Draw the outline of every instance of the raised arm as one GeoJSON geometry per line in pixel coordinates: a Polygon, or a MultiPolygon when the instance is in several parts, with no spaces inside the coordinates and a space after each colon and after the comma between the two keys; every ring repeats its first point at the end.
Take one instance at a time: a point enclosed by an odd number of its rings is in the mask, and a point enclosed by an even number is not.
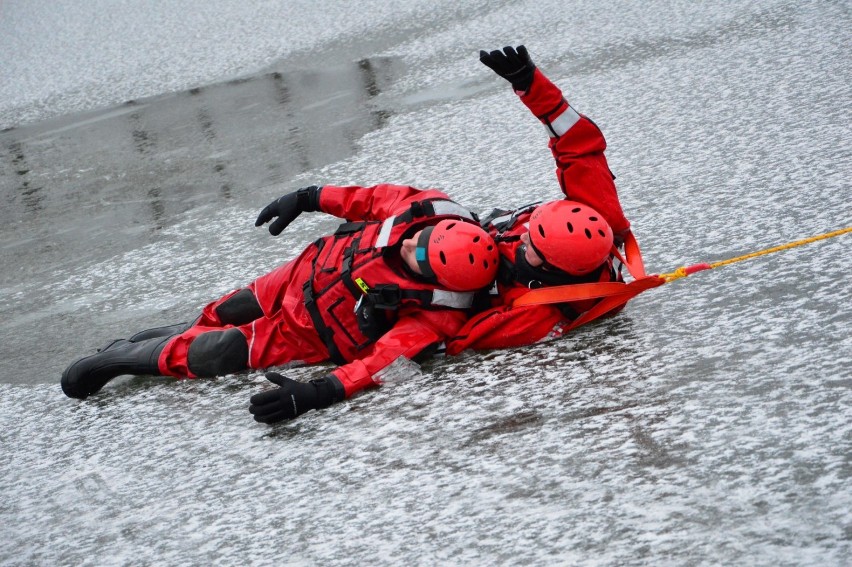
{"type": "Polygon", "coordinates": [[[599,128],[589,119],[570,106],[560,89],[547,78],[534,64],[524,46],[518,46],[517,50],[511,47],[489,52],[480,51],[480,60],[502,77],[511,82],[514,90],[522,102],[544,126],[550,138],[549,145],[557,164],[556,174],[565,198],[582,202],[594,208],[604,216],[616,235],[622,235],[629,230],[630,224],[625,217],[618,198],[613,176],[608,166],[604,153],[606,142],[599,128]]]}

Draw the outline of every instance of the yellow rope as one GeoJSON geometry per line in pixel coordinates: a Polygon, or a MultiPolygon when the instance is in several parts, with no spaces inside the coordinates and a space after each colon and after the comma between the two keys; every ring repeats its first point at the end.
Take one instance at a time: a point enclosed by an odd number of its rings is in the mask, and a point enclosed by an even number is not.
{"type": "Polygon", "coordinates": [[[673,272],[668,273],[660,274],[660,277],[666,280],[667,283],[684,277],[688,276],[685,267],[679,267],[673,272]]]}
{"type": "Polygon", "coordinates": [[[816,236],[803,239],[786,244],[777,246],[767,249],[726,260],[712,263],[710,267],[714,268],[730,264],[784,250],[789,249],[807,244],[852,232],[852,227],[838,230],[816,236]]]}
{"type": "Polygon", "coordinates": [[[683,266],[678,268],[673,272],[662,274],[659,275],[668,282],[685,277],[694,272],[723,266],[780,251],[785,250],[852,232],[852,226],[820,235],[803,239],[782,245],[751,253],[726,260],[716,262],[709,264],[699,264],[689,267],[683,266]]]}

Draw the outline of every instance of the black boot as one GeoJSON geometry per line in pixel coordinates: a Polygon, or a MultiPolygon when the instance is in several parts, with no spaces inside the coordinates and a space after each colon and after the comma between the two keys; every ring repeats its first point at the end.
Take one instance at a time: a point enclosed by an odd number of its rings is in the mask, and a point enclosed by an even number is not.
{"type": "Polygon", "coordinates": [[[160,375],[158,364],[159,356],[165,346],[174,335],[166,337],[158,337],[139,342],[120,340],[114,342],[94,355],[82,358],[71,364],[62,374],[61,383],[63,391],[68,397],[84,399],[98,391],[112,379],[122,375],[160,375]]]}
{"type": "Polygon", "coordinates": [[[173,325],[160,327],[144,330],[132,336],[128,339],[131,342],[139,342],[153,338],[168,336],[172,336],[183,333],[194,324],[185,322],[173,325]]]}

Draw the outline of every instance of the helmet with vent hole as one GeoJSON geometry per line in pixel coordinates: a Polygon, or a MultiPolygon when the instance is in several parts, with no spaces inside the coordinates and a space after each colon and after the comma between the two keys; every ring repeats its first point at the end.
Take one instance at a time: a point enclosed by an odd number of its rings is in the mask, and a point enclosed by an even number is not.
{"type": "Polygon", "coordinates": [[[589,206],[575,201],[559,200],[541,205],[534,210],[529,220],[529,236],[533,249],[548,264],[572,275],[587,275],[602,265],[610,254],[613,244],[613,234],[612,229],[599,213],[589,206]]]}
{"type": "Polygon", "coordinates": [[[499,256],[495,242],[482,228],[474,224],[458,220],[442,220],[435,225],[424,229],[417,240],[416,261],[424,276],[432,278],[443,287],[455,291],[471,291],[487,287],[496,277],[499,263],[499,256]]]}

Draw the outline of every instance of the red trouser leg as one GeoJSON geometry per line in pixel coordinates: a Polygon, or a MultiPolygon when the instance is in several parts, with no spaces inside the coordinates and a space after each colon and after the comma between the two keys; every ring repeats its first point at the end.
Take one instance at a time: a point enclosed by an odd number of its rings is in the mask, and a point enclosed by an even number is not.
{"type": "Polygon", "coordinates": [[[197,336],[207,332],[221,332],[224,327],[210,327],[199,325],[195,325],[183,333],[171,339],[162,351],[158,360],[158,366],[161,374],[165,376],[184,377],[196,378],[196,375],[189,370],[188,361],[188,354],[190,346],[197,336]]]}
{"type": "Polygon", "coordinates": [[[214,327],[224,327],[225,325],[221,321],[217,313],[217,308],[233,296],[241,291],[241,289],[237,289],[223,296],[219,299],[210,303],[203,308],[199,319],[195,322],[195,326],[214,327]]]}
{"type": "Polygon", "coordinates": [[[218,331],[232,327],[221,322],[217,312],[218,307],[236,294],[243,290],[237,289],[206,305],[203,309],[200,316],[188,330],[172,339],[164,348],[158,360],[158,364],[161,374],[165,376],[186,377],[196,377],[189,369],[187,359],[188,350],[191,344],[197,336],[205,332],[218,331]]]}
{"type": "Polygon", "coordinates": [[[199,335],[210,332],[221,332],[226,329],[237,328],[244,336],[248,346],[248,358],[246,362],[247,368],[267,368],[296,362],[310,364],[326,361],[330,357],[320,338],[313,329],[296,332],[285,324],[281,316],[260,318],[247,324],[236,327],[230,326],[206,326],[198,324],[170,340],[163,350],[158,360],[159,369],[163,375],[179,377],[196,377],[189,368],[188,357],[190,346],[199,335]]]}

